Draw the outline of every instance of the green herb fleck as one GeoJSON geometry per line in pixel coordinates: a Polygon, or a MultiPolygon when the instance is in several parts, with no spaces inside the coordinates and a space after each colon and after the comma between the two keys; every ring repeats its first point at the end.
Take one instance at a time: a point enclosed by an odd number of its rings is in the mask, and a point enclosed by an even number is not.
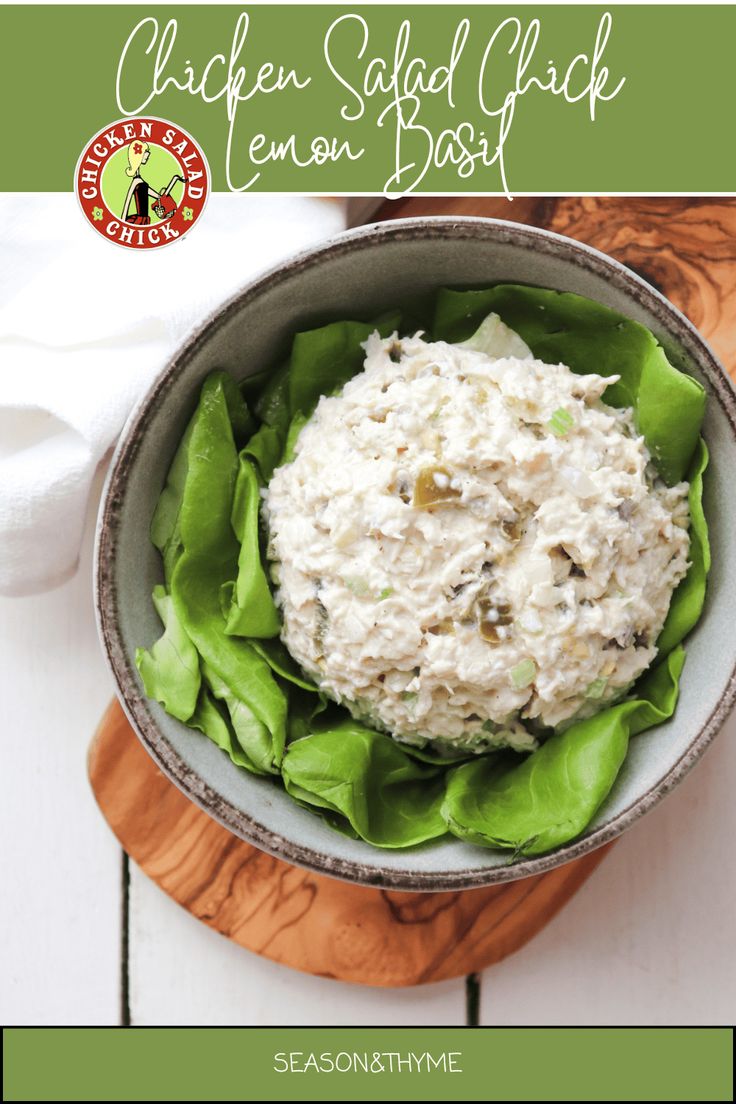
{"type": "Polygon", "coordinates": [[[548,427],[553,434],[558,437],[564,437],[574,424],[574,419],[570,413],[563,408],[556,409],[547,423],[548,427]]]}

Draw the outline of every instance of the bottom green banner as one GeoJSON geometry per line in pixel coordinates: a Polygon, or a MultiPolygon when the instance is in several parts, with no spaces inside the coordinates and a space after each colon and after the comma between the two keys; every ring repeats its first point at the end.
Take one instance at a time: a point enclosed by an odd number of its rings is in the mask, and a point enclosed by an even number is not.
{"type": "Polygon", "coordinates": [[[81,1101],[340,1100],[603,1101],[732,1101],[732,1031],[722,1028],[253,1028],[12,1028],[4,1030],[4,1101],[81,1101]]]}

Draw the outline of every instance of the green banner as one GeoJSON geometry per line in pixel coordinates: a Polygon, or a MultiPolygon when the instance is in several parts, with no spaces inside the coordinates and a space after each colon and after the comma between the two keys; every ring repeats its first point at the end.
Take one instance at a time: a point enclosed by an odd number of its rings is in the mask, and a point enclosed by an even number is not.
{"type": "Polygon", "coordinates": [[[736,11],[733,5],[521,6],[489,5],[266,5],[4,6],[0,10],[0,75],[3,109],[3,190],[70,191],[75,163],[90,136],[117,120],[143,115],[163,116],[189,131],[204,149],[216,189],[404,195],[423,192],[488,193],[733,192],[736,188],[736,145],[731,134],[736,73],[733,63],[736,11]]]}
{"type": "Polygon", "coordinates": [[[609,1101],[613,1100],[724,1101],[732,1099],[732,1032],[726,1029],[642,1028],[285,1028],[7,1029],[4,1039],[4,1101],[124,1100],[338,1100],[609,1101]]]}

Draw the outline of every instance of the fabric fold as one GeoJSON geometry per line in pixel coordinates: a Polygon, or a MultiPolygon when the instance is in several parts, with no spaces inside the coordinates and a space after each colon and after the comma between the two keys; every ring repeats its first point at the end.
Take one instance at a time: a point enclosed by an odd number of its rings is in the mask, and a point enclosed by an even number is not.
{"type": "Polygon", "coordinates": [[[88,230],[71,194],[32,194],[0,197],[0,250],[3,262],[0,278],[0,595],[23,595],[48,589],[63,582],[76,568],[89,490],[97,467],[115,442],[131,409],[188,333],[231,294],[288,255],[345,229],[346,203],[306,197],[212,194],[200,226],[173,247],[139,253],[118,248],[88,230]]]}

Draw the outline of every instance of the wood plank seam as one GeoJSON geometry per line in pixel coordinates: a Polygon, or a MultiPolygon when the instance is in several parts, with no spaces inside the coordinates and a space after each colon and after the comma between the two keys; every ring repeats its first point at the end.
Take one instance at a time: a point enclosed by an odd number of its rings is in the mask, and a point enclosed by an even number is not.
{"type": "MultiPolygon", "coordinates": [[[[480,997],[478,971],[516,951],[550,920],[600,863],[605,849],[534,878],[474,890],[439,893],[407,893],[357,886],[295,867],[263,853],[234,836],[194,805],[160,772],[131,729],[117,701],[111,705],[90,748],[89,775],[97,801],[128,856],[172,898],[195,917],[240,945],[275,961],[323,977],[376,986],[401,987],[460,977],[466,979],[466,1021],[475,1021],[480,997]]],[[[123,943],[122,1021],[129,1017],[128,950],[123,943]]]]}

